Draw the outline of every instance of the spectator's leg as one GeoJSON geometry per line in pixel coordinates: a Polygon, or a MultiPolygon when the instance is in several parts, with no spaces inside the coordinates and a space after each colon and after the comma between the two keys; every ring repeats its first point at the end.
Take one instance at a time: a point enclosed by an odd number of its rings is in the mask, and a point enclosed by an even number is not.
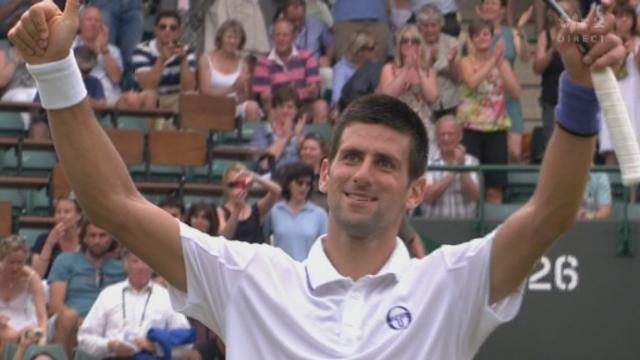
{"type": "Polygon", "coordinates": [[[68,308],[63,309],[57,316],[55,327],[55,333],[52,341],[63,346],[69,358],[73,358],[73,351],[76,345],[77,332],[79,327],[80,321],[78,313],[75,310],[68,308]]]}
{"type": "Polygon", "coordinates": [[[124,69],[124,73],[123,79],[129,79],[132,75],[132,61],[133,53],[137,44],[141,42],[143,33],[144,20],[143,5],[141,0],[130,0],[124,2],[121,7],[121,11],[119,15],[119,24],[120,28],[118,32],[116,41],[117,45],[120,49],[122,56],[124,69]]]}
{"type": "Polygon", "coordinates": [[[508,144],[509,158],[509,162],[514,163],[518,163],[522,161],[522,142],[523,134],[514,132],[510,132],[508,135],[508,144]]]}

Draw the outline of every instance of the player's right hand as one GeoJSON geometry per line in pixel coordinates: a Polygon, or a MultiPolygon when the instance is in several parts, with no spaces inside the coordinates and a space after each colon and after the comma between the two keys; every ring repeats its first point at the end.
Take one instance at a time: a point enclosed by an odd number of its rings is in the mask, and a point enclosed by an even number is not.
{"type": "Polygon", "coordinates": [[[77,33],[78,25],[79,0],[67,0],[64,13],[52,2],[40,2],[32,6],[23,14],[18,22],[8,33],[9,39],[26,62],[32,65],[56,61],[64,58],[69,55],[72,43],[77,33]]]}

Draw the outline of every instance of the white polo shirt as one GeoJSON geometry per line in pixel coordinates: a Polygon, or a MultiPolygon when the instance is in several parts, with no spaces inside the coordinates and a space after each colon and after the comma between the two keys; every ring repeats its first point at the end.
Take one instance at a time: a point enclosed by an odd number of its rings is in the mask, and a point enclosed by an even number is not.
{"type": "Polygon", "coordinates": [[[181,236],[186,268],[188,294],[170,287],[172,304],[176,310],[199,320],[221,336],[226,345],[228,359],[414,359],[463,360],[472,358],[488,335],[501,323],[511,320],[518,312],[522,297],[522,289],[494,306],[488,306],[490,253],[494,233],[461,245],[443,247],[421,260],[412,259],[399,239],[394,252],[378,274],[364,277],[355,282],[338,274],[324,253],[322,238],[315,242],[306,261],[302,263],[295,262],[279,249],[266,245],[254,245],[206,235],[181,223],[181,236]]]}

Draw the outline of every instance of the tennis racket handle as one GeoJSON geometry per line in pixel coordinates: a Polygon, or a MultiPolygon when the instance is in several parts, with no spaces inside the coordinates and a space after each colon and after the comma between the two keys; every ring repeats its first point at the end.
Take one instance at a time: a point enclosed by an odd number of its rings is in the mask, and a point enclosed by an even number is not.
{"type": "Polygon", "coordinates": [[[602,112],[603,117],[610,134],[612,143],[619,163],[623,185],[630,186],[640,183],[640,147],[637,141],[635,131],[630,121],[627,109],[624,102],[617,80],[611,68],[609,67],[598,71],[592,71],[592,81],[602,112]]]}

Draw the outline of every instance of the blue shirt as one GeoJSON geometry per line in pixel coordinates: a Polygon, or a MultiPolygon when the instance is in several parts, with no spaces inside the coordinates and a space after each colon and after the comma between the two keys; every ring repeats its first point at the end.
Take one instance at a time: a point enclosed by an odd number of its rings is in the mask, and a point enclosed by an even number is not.
{"type": "Polygon", "coordinates": [[[353,76],[357,69],[347,58],[344,57],[334,65],[333,72],[333,78],[332,93],[331,106],[334,107],[338,102],[341,96],[341,93],[344,86],[349,80],[353,76]]]}
{"type": "MultiPolygon", "coordinates": [[[[256,128],[252,137],[251,146],[261,150],[265,150],[267,149],[276,142],[277,138],[272,129],[270,123],[256,128]]],[[[299,161],[299,148],[295,136],[290,139],[280,157],[275,160],[275,168],[278,168],[283,165],[294,162],[299,161]]]]}
{"type": "Polygon", "coordinates": [[[85,317],[97,298],[100,291],[109,285],[122,281],[126,278],[126,273],[120,261],[111,259],[105,260],[100,269],[96,269],[95,265],[89,262],[84,252],[76,252],[72,253],[63,253],[58,256],[54,262],[48,277],[48,284],[52,284],[58,282],[63,282],[67,283],[67,288],[64,302],[68,306],[76,310],[80,317],[85,317]]]}
{"type": "Polygon", "coordinates": [[[327,25],[315,17],[307,16],[304,24],[296,40],[295,45],[297,49],[306,49],[310,51],[318,58],[322,55],[326,54],[327,49],[334,47],[335,40],[327,25]]]}
{"type": "Polygon", "coordinates": [[[264,226],[266,236],[274,235],[273,244],[280,248],[291,257],[298,261],[302,261],[306,259],[313,243],[322,235],[326,234],[328,225],[328,216],[326,211],[322,208],[308,201],[304,206],[297,214],[293,214],[288,205],[285,201],[277,202],[267,215],[264,226]]]}
{"type": "Polygon", "coordinates": [[[387,21],[385,0],[337,0],[333,6],[333,13],[335,22],[358,20],[377,20],[383,22],[387,21]]]}

